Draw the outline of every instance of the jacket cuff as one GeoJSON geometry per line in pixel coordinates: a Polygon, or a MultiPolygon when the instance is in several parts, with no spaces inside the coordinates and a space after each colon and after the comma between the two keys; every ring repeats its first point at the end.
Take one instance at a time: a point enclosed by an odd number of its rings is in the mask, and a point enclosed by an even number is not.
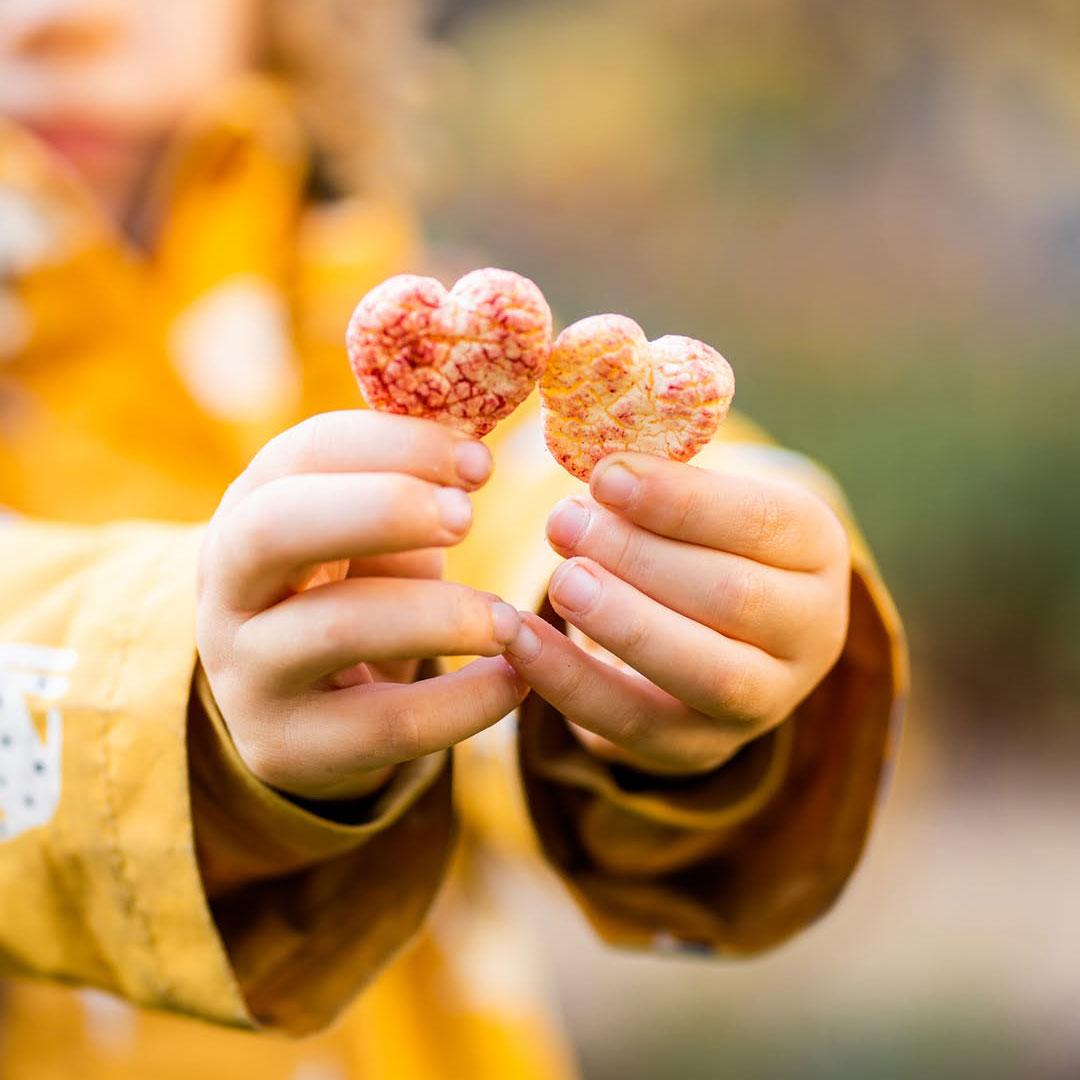
{"type": "Polygon", "coordinates": [[[243,886],[291,874],[356,850],[384,829],[390,828],[421,800],[448,765],[448,752],[432,754],[400,766],[374,795],[337,807],[333,817],[320,815],[318,804],[297,802],[257,779],[240,759],[213,695],[201,664],[195,674],[189,716],[188,736],[193,820],[199,862],[207,894],[213,899],[243,886]]]}
{"type": "MultiPolygon", "coordinates": [[[[842,656],[824,680],[780,727],[743,748],[730,762],[704,777],[673,781],[656,779],[593,759],[572,737],[562,717],[532,694],[521,710],[519,755],[526,799],[543,849],[600,935],[611,943],[749,955],[784,941],[828,910],[848,880],[864,848],[906,690],[906,656],[898,617],[860,538],[852,538],[853,560],[849,630],[842,656]]],[[[549,605],[541,614],[555,621],[549,605]]]]}
{"type": "Polygon", "coordinates": [[[237,887],[213,900],[212,910],[248,1010],[256,1024],[300,1036],[320,1030],[336,1017],[418,930],[445,875],[456,831],[451,809],[451,770],[448,758],[409,810],[392,822],[372,829],[362,845],[288,875],[237,887]]]}
{"type": "Polygon", "coordinates": [[[318,815],[258,780],[239,758],[201,668],[196,671],[189,721],[193,821],[200,865],[211,899],[211,908],[246,1004],[256,1023],[303,1035],[325,1026],[370,980],[419,927],[442,880],[454,838],[451,804],[451,758],[446,750],[400,766],[380,792],[350,805],[350,825],[318,815]]]}

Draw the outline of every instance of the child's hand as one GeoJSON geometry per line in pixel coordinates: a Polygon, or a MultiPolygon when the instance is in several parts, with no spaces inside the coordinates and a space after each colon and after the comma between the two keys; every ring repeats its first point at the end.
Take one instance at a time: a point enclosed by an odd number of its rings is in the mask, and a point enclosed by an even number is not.
{"type": "Polygon", "coordinates": [[[575,725],[584,744],[596,753],[651,772],[679,774],[710,770],[725,761],[740,745],[782,721],[819,682],[839,656],[846,633],[850,566],[845,530],[830,509],[812,491],[794,483],[718,473],[641,454],[622,453],[608,457],[592,472],[590,496],[565,500],[556,507],[548,521],[548,539],[560,554],[573,557],[553,574],[548,594],[560,616],[626,664],[604,662],[535,617],[529,617],[506,654],[530,686],[575,725]]]}
{"type": "Polygon", "coordinates": [[[512,669],[498,655],[518,631],[518,616],[510,606],[464,586],[441,581],[441,548],[462,541],[471,523],[471,503],[465,492],[481,486],[492,470],[487,448],[429,421],[360,411],[323,414],[272,439],[228,490],[209,527],[200,559],[197,639],[200,656],[215,697],[241,757],[256,776],[281,790],[312,799],[345,799],[371,792],[383,782],[393,765],[453,745],[511,712],[526,692],[512,669]],[[418,657],[485,655],[457,672],[412,684],[418,657]]]}

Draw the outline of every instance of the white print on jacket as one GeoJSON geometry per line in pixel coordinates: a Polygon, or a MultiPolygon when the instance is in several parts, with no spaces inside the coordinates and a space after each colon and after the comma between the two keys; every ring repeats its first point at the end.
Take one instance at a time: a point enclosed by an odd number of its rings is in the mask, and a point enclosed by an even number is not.
{"type": "Polygon", "coordinates": [[[62,715],[57,707],[47,709],[45,736],[42,740],[32,718],[28,698],[57,701],[68,691],[68,680],[65,676],[77,663],[77,654],[72,650],[0,642],[0,842],[11,839],[31,829],[44,825],[53,817],[59,801],[61,784],[62,715]]]}

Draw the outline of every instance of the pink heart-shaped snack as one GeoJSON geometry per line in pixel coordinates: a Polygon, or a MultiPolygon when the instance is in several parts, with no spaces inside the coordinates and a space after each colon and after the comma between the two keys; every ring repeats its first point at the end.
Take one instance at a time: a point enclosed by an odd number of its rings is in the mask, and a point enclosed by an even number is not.
{"type": "Polygon", "coordinates": [[[394,276],[372,289],[359,303],[350,320],[345,338],[350,362],[367,404],[377,410],[438,420],[479,439],[527,398],[551,354],[552,316],[540,289],[530,280],[510,271],[490,268],[474,271],[461,278],[449,292],[434,278],[411,275],[394,276]]]}
{"type": "Polygon", "coordinates": [[[557,337],[540,383],[545,441],[552,455],[570,473],[587,482],[597,461],[616,451],[635,450],[687,462],[711,440],[728,411],[734,392],[734,375],[726,359],[708,345],[688,337],[669,335],[649,343],[638,323],[624,316],[607,314],[588,317],[564,329],[557,337]]]}

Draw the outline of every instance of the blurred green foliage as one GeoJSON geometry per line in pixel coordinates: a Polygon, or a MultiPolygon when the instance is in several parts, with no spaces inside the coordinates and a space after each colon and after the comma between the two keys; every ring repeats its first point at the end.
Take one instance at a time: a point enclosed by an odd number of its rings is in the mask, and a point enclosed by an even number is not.
{"type": "Polygon", "coordinates": [[[781,1040],[772,1032],[734,1031],[716,1017],[690,1013],[685,1022],[650,1040],[631,1037],[621,1044],[609,1039],[601,1046],[591,1045],[586,1032],[582,1044],[586,1075],[599,1080],[662,1080],[794,1080],[911,1080],[912,1076],[941,1080],[1013,1080],[1025,1074],[1022,1065],[1023,1053],[1008,1025],[999,1017],[967,1014],[955,1001],[922,1003],[906,1015],[837,1016],[831,1025],[788,1029],[781,1040]]]}
{"type": "Polygon", "coordinates": [[[541,283],[564,322],[604,309],[630,313],[654,336],[675,331],[707,339],[731,359],[739,382],[736,403],[786,443],[823,461],[842,480],[912,633],[919,711],[932,713],[934,729],[1024,740],[1080,728],[1080,375],[1080,140],[1080,6],[1065,2],[1015,0],[852,4],[831,0],[555,0],[479,7],[451,24],[450,43],[459,62],[441,88],[436,126],[445,133],[430,198],[433,240],[468,264],[470,254],[526,272],[541,283]]]}

